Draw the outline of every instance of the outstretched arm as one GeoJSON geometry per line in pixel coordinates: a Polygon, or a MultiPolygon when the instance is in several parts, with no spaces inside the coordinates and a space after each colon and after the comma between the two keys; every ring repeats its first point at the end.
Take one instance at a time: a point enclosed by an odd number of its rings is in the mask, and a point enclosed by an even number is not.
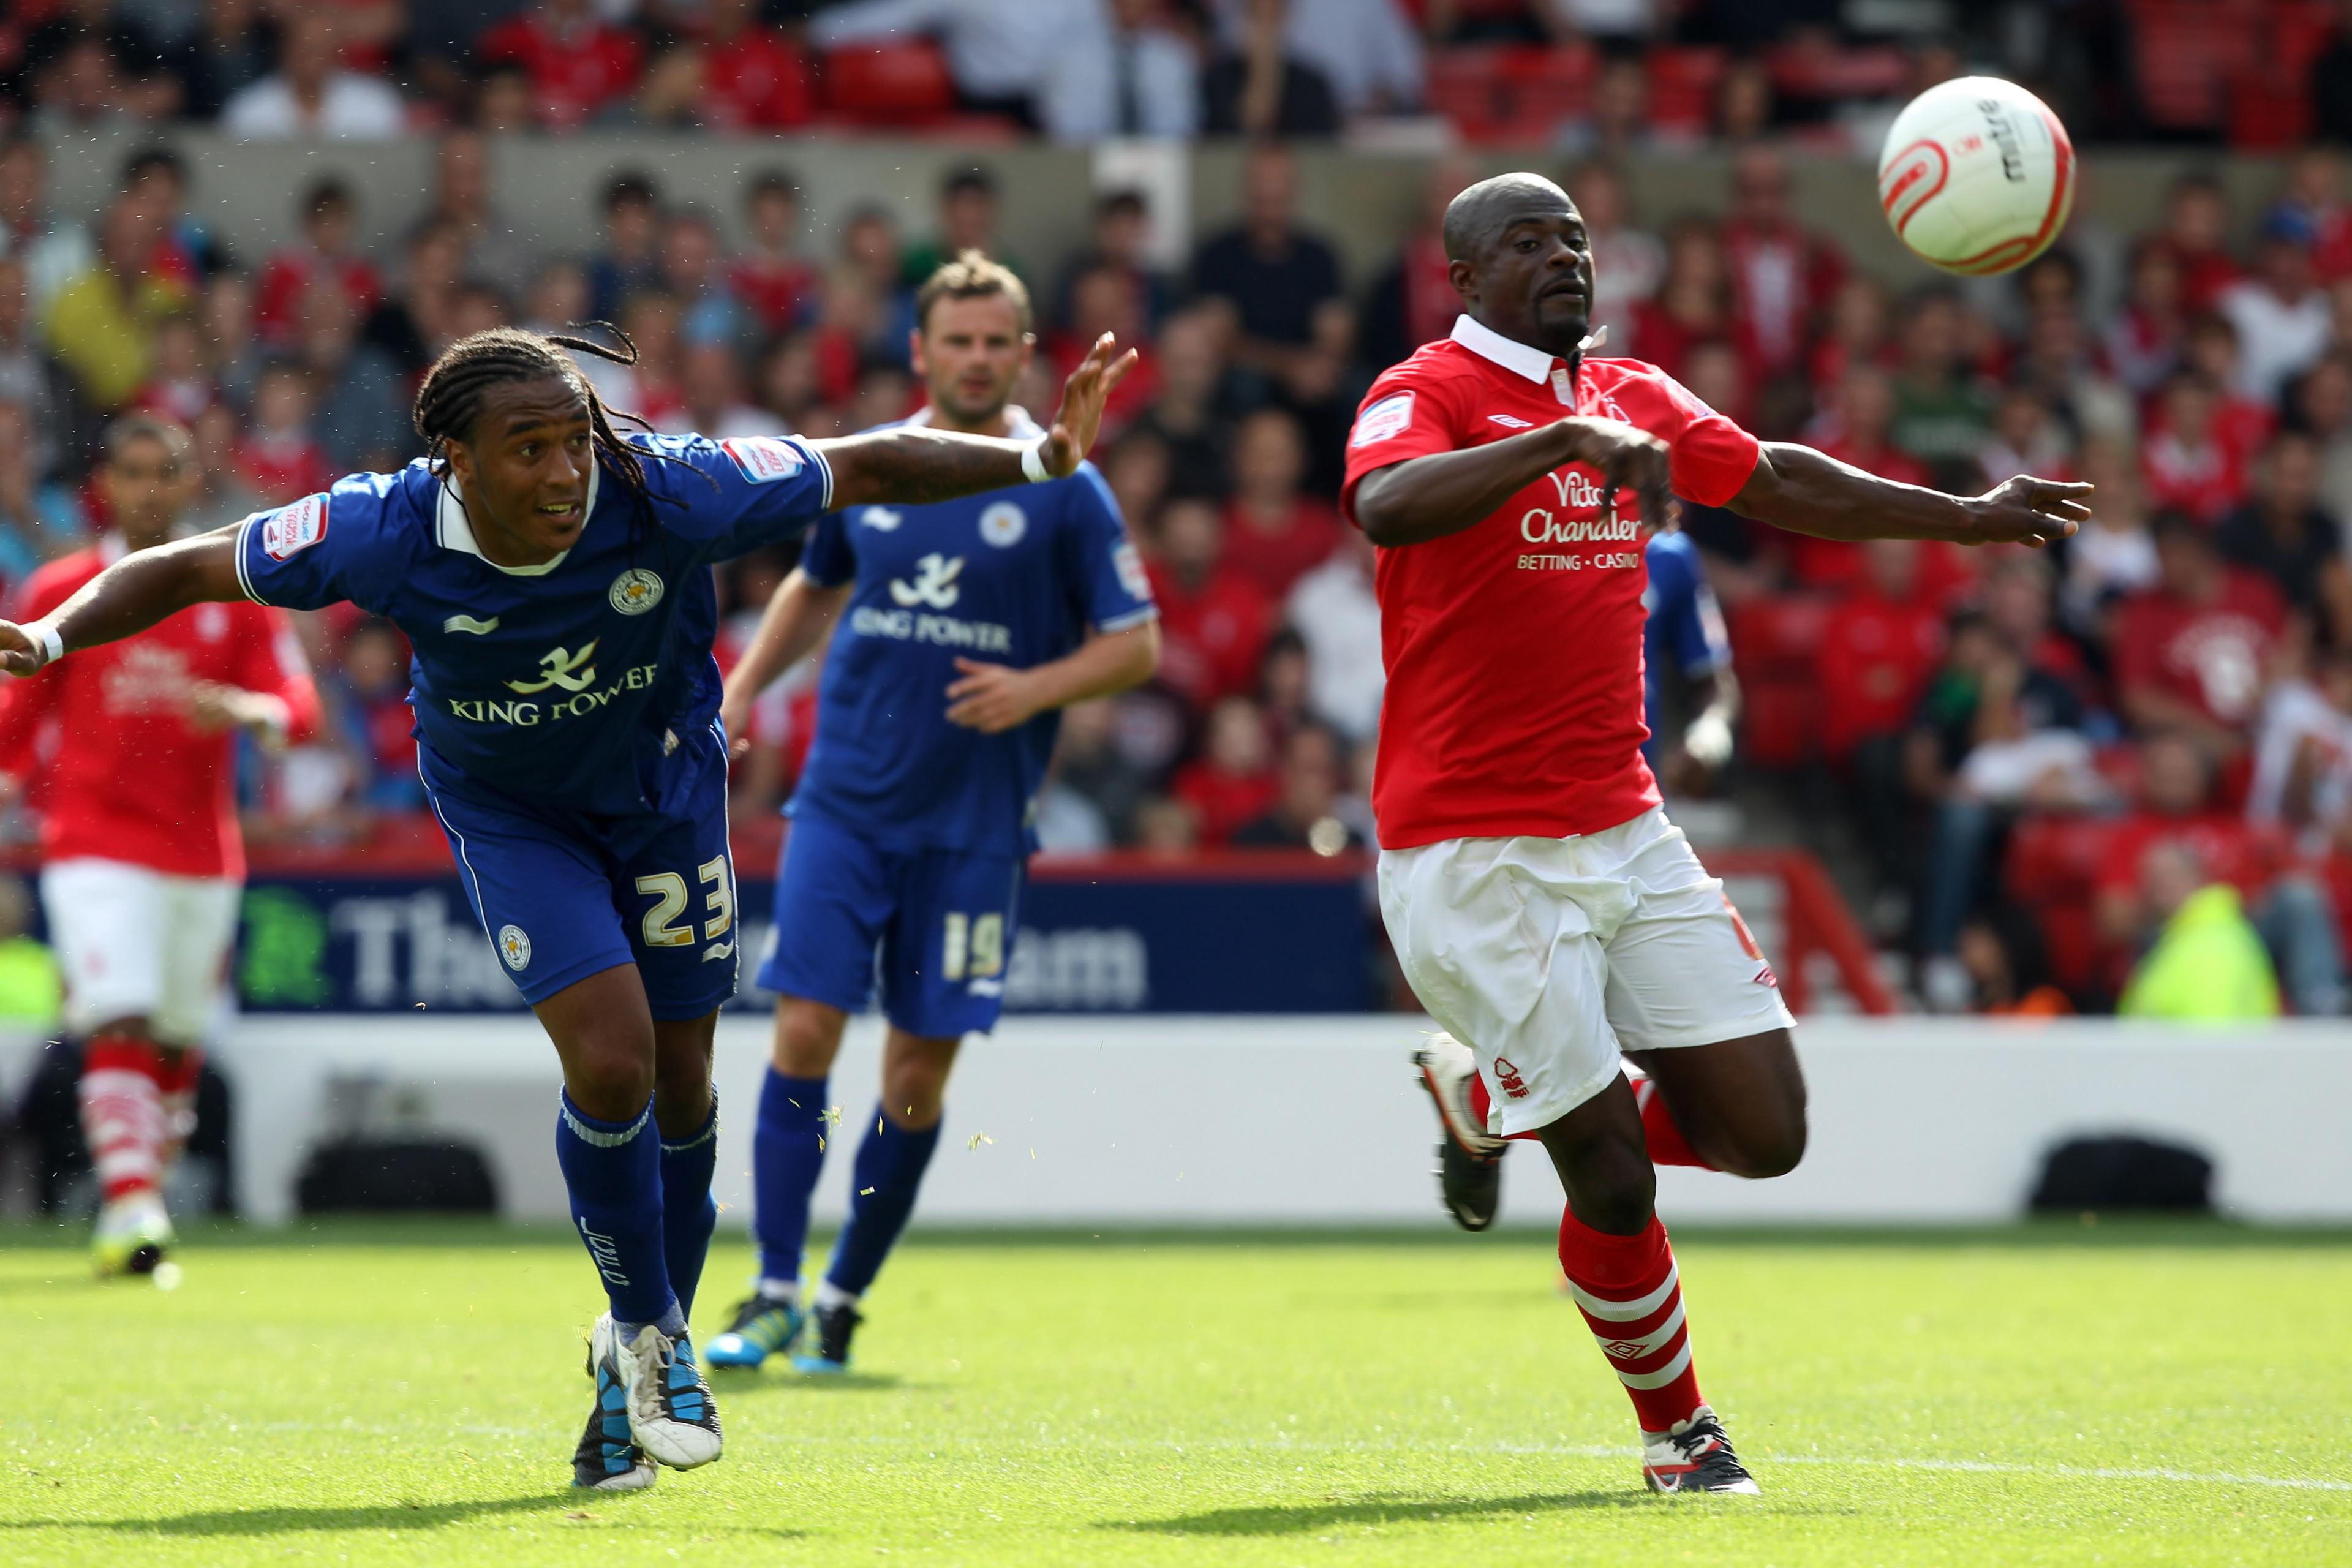
{"type": "Polygon", "coordinates": [[[35,673],[52,658],[52,647],[64,653],[131,637],[197,603],[239,601],[246,597],[237,577],[238,523],[209,533],[129,554],[87,583],[54,612],[27,626],[0,620],[0,672],[19,677],[35,673]],[[58,642],[51,645],[44,631],[53,631],[58,642]]]}
{"type": "Polygon", "coordinates": [[[1738,514],[1789,531],[1841,542],[1890,537],[1941,541],[1965,544],[2014,542],[2035,547],[2072,535],[2090,515],[2091,485],[2013,477],[1979,497],[1966,498],[1878,478],[1801,445],[1765,443],[1754,471],[1727,504],[1738,514]]]}
{"type": "Polygon", "coordinates": [[[1640,493],[1643,518],[1655,521],[1667,517],[1670,476],[1669,450],[1664,442],[1625,423],[1572,416],[1490,444],[1412,458],[1374,470],[1358,481],[1354,498],[1355,519],[1371,542],[1390,549],[1440,538],[1473,527],[1539,476],[1570,463],[1582,462],[1601,471],[1608,496],[1625,487],[1640,493]]]}
{"type": "Polygon", "coordinates": [[[1075,472],[1096,439],[1107,397],[1138,362],[1135,350],[1118,354],[1113,336],[1106,332],[1066,383],[1062,405],[1046,435],[1037,441],[1020,441],[908,426],[810,443],[823,457],[834,478],[830,506],[835,510],[865,504],[924,505],[1045,478],[1064,478],[1075,472]]]}

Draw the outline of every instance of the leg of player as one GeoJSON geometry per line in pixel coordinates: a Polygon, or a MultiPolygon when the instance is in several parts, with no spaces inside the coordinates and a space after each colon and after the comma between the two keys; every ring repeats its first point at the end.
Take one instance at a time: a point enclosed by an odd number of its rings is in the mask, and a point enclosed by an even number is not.
{"type": "Polygon", "coordinates": [[[165,1150],[170,1142],[165,1064],[144,1016],[112,1018],[89,1030],[79,1089],[83,1128],[100,1186],[101,1205],[92,1240],[93,1269],[100,1277],[152,1273],[175,1238],[162,1195],[165,1150]]]}
{"type": "Polygon", "coordinates": [[[716,1221],[717,1206],[711,1192],[716,1164],[718,1110],[711,1080],[712,1045],[718,1014],[714,1011],[689,1020],[654,1020],[655,1121],[660,1134],[660,1169],[665,1258],[671,1289],[688,1324],[716,1221]]]}
{"type": "Polygon", "coordinates": [[[794,1357],[794,1365],[803,1372],[837,1373],[846,1370],[851,1338],[862,1319],[857,1308],[908,1221],[941,1131],[944,1089],[961,1043],[960,1037],[922,1037],[893,1026],[886,1035],[880,1099],[863,1135],[856,1159],[849,1214],[825,1275],[814,1291],[810,1315],[815,1342],[811,1352],[794,1357]]]}
{"type": "Polygon", "coordinates": [[[1755,1493],[1758,1486],[1738,1460],[1717,1415],[1700,1398],[1673,1250],[1654,1208],[1655,1173],[1646,1149],[1642,1116],[1630,1083],[1622,1077],[1611,1079],[1596,1096],[1538,1131],[1569,1195],[1559,1235],[1559,1259],[1570,1290],[1606,1358],[1627,1390],[1643,1432],[1644,1481],[1652,1489],[1665,1492],[1755,1493]]]}
{"type": "Polygon", "coordinates": [[[828,1079],[847,1020],[844,1009],[794,995],[782,995],[777,1006],[771,1066],[763,1084],[754,1138],[754,1233],[761,1258],[753,1292],[737,1305],[728,1331],[710,1341],[708,1354],[712,1365],[756,1370],[772,1354],[790,1351],[806,1321],[800,1299],[800,1278],[812,1197],[832,1134],[828,1079]]]}
{"type": "Polygon", "coordinates": [[[1778,1029],[1714,1044],[1626,1053],[1649,1078],[1638,1089],[1650,1152],[1654,1163],[1696,1165],[1752,1179],[1775,1177],[1790,1172],[1802,1157],[1807,1139],[1805,1086],[1789,1030],[1778,1029]]]}
{"type": "MultiPolygon", "coordinates": [[[[660,1133],[655,1122],[656,1030],[640,973],[635,964],[619,964],[567,986],[537,1004],[534,1009],[556,1046],[565,1078],[556,1142],[575,1225],[604,1284],[610,1307],[592,1332],[591,1367],[597,1383],[598,1426],[614,1413],[625,1416],[629,1435],[647,1458],[676,1468],[691,1468],[719,1458],[720,1432],[715,1406],[692,1355],[684,1315],[670,1285],[663,1231],[660,1133]]],[[[641,1485],[635,1459],[616,1452],[610,1485],[641,1485]]]]}

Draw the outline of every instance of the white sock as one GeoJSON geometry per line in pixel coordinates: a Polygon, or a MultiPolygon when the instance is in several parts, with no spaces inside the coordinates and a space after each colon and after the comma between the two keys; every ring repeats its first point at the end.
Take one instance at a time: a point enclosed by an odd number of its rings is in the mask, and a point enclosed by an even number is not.
{"type": "Polygon", "coordinates": [[[797,1279],[782,1279],[762,1277],[756,1280],[755,1289],[762,1299],[790,1306],[798,1306],[800,1289],[797,1279]]]}
{"type": "Polygon", "coordinates": [[[860,1300],[858,1296],[845,1291],[827,1279],[820,1280],[814,1291],[814,1307],[820,1310],[831,1310],[845,1306],[855,1308],[860,1300]]]}

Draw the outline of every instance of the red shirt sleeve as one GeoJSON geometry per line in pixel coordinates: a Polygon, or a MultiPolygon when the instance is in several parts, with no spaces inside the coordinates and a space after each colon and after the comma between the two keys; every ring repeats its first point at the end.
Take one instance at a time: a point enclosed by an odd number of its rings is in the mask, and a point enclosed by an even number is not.
{"type": "Polygon", "coordinates": [[[1366,474],[1404,460],[1460,449],[1463,445],[1459,403],[1454,379],[1410,361],[1379,376],[1361,403],[1349,437],[1340,508],[1350,522],[1356,521],[1353,502],[1357,486],[1366,474]]]}
{"type": "Polygon", "coordinates": [[[1656,378],[1673,408],[1687,421],[1670,437],[1672,489],[1675,494],[1705,507],[1721,507],[1736,495],[1753,474],[1760,453],[1760,442],[1733,421],[1712,409],[1671,377],[1658,372],[1656,378]]]}
{"type": "Polygon", "coordinates": [[[301,647],[291,623],[282,611],[254,605],[234,606],[238,621],[236,685],[245,689],[276,697],[286,704],[289,713],[289,741],[301,742],[316,732],[320,712],[320,700],[301,647]]]}

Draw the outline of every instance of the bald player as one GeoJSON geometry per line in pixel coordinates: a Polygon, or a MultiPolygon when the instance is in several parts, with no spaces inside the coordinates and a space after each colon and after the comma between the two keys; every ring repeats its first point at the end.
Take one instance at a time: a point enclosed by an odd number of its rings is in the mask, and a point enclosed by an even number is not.
{"type": "Polygon", "coordinates": [[[1361,405],[1349,446],[1343,506],[1375,545],[1387,681],[1374,790],[1382,914],[1409,983],[1445,1031],[1414,1058],[1442,1121],[1441,1173],[1448,1210],[1472,1230],[1493,1222],[1506,1139],[1539,1141],[1567,1193],[1558,1255],[1572,1293],[1637,1412],[1647,1485],[1665,1493],[1757,1490],[1699,1389],[1670,1242],[1654,1210],[1654,1163],[1687,1164],[1761,1179],[1793,1169],[1806,1144],[1805,1092],[1777,978],[1717,881],[1666,818],[1643,746],[1645,534],[1670,524],[1675,495],[1818,538],[2046,543],[2088,518],[2089,486],[2014,478],[1972,499],[1877,479],[1801,446],[1760,442],[1646,363],[1589,354],[1594,258],[1577,207],[1550,180],[1519,173],[1474,184],[1452,203],[1443,226],[1451,280],[1464,305],[1452,334],[1379,377],[1361,405]]]}

